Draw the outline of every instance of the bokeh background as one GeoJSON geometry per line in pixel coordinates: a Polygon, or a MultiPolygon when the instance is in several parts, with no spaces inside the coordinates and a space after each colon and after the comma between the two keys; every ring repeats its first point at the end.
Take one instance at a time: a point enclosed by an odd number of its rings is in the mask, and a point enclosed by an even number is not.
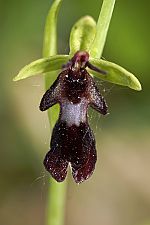
{"type": "MultiPolygon", "coordinates": [[[[99,80],[97,82],[108,102],[110,114],[105,119],[93,111],[90,112],[90,123],[96,135],[97,142],[98,158],[96,169],[91,179],[79,186],[75,184],[70,175],[67,198],[67,206],[65,220],[65,225],[92,225],[150,225],[150,108],[149,99],[150,77],[149,73],[150,31],[149,27],[150,21],[150,1],[146,0],[141,1],[131,0],[117,0],[103,55],[104,58],[119,64],[136,74],[142,84],[143,89],[140,93],[124,87],[108,84],[99,80]]],[[[41,75],[14,83],[12,79],[23,66],[36,59],[41,57],[44,26],[46,16],[52,1],[48,0],[12,0],[0,0],[0,129],[0,224],[9,225],[43,225],[45,220],[45,214],[49,176],[45,171],[42,162],[45,154],[49,147],[50,131],[46,113],[41,113],[38,109],[39,102],[44,92],[44,81],[41,75]]],[[[77,19],[88,14],[97,19],[101,4],[101,0],[64,0],[60,11],[58,24],[59,38],[59,53],[68,53],[68,40],[71,27],[77,19]]]]}

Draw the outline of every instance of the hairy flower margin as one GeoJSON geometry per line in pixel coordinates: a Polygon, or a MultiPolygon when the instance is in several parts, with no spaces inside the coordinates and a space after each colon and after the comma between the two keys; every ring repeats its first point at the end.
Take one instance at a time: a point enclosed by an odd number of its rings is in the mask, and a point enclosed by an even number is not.
{"type": "MultiPolygon", "coordinates": [[[[97,77],[105,81],[120,85],[126,86],[132,89],[139,91],[142,89],[140,83],[136,77],[125,69],[115,63],[111,62],[95,57],[96,54],[93,50],[96,37],[97,29],[96,23],[91,16],[84,16],[80,20],[76,22],[72,28],[70,35],[70,53],[67,55],[56,55],[44,58],[39,59],[27,65],[21,69],[17,76],[14,77],[13,81],[17,81],[39,74],[44,74],[49,72],[61,70],[63,65],[67,63],[77,51],[87,51],[90,57],[89,62],[96,67],[106,71],[105,75],[95,71],[88,69],[88,72],[92,75],[97,77]]],[[[57,20],[57,12],[61,2],[61,0],[56,0],[53,4],[50,10],[49,15],[51,16],[51,20],[57,20]]],[[[52,22],[50,29],[56,29],[54,21],[50,21],[52,22]]]]}

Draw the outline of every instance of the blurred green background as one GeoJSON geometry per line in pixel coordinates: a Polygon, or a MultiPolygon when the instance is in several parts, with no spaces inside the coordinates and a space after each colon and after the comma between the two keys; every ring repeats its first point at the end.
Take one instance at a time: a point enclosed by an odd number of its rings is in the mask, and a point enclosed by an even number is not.
{"type": "MultiPolygon", "coordinates": [[[[150,1],[146,0],[141,1],[131,0],[117,0],[103,55],[104,58],[119,64],[135,74],[142,83],[143,89],[140,93],[124,87],[110,84],[100,81],[96,81],[106,98],[110,113],[105,119],[93,111],[90,112],[90,123],[96,135],[98,155],[99,159],[93,176],[86,182],[78,186],[73,181],[70,175],[67,199],[67,206],[65,220],[65,225],[92,225],[150,225],[150,125],[150,107],[149,100],[150,77],[149,73],[150,31],[149,27],[150,19],[150,1]]],[[[41,75],[14,83],[12,79],[24,65],[36,59],[41,57],[44,26],[46,16],[52,1],[28,0],[24,1],[20,0],[9,1],[0,0],[0,75],[0,160],[0,224],[9,225],[44,225],[48,181],[49,175],[45,172],[42,162],[45,154],[49,148],[50,131],[46,113],[41,113],[38,109],[39,102],[44,92],[44,81],[41,75]]],[[[68,42],[70,29],[76,20],[83,16],[88,14],[97,19],[101,4],[101,0],[64,0],[59,14],[59,53],[68,53],[68,42]]]]}

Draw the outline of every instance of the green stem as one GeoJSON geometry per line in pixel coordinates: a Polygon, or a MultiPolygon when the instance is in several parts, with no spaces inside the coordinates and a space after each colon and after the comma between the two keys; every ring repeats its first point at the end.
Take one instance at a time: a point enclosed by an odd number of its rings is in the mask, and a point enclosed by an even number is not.
{"type": "Polygon", "coordinates": [[[91,47],[91,51],[90,54],[92,57],[101,58],[101,57],[105,43],[108,30],[112,15],[115,3],[115,0],[104,0],[102,6],[101,10],[97,23],[96,35],[93,43],[91,47]]]}
{"type": "MultiPolygon", "coordinates": [[[[62,183],[58,183],[52,178],[50,178],[50,180],[48,190],[47,204],[46,221],[46,225],[63,225],[64,223],[65,205],[66,193],[67,185],[66,181],[62,183]]],[[[45,57],[52,56],[57,54],[57,16],[61,2],[61,0],[55,0],[52,6],[51,7],[46,20],[44,37],[43,50],[43,57],[45,57]]],[[[51,131],[58,117],[58,114],[59,110],[58,106],[53,106],[48,112],[49,121],[51,129],[51,131]]],[[[54,73],[46,73],[45,76],[45,86],[46,90],[50,87],[56,78],[57,74],[53,72],[54,73]]]]}
{"type": "Polygon", "coordinates": [[[50,181],[50,185],[48,190],[48,194],[47,205],[46,225],[63,225],[64,223],[64,212],[66,196],[67,182],[67,181],[62,182],[64,183],[58,183],[53,179],[51,177],[50,181]]]}

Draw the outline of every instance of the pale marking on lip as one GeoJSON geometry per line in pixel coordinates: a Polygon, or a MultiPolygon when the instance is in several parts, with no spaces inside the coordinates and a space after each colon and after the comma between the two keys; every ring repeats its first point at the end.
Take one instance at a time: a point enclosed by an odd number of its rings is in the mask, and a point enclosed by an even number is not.
{"type": "Polygon", "coordinates": [[[61,121],[65,121],[69,127],[73,125],[73,124],[77,126],[79,126],[81,122],[84,123],[86,122],[87,118],[87,106],[88,104],[85,98],[83,98],[80,103],[74,104],[72,102],[68,101],[63,102],[61,105],[61,121]]]}

